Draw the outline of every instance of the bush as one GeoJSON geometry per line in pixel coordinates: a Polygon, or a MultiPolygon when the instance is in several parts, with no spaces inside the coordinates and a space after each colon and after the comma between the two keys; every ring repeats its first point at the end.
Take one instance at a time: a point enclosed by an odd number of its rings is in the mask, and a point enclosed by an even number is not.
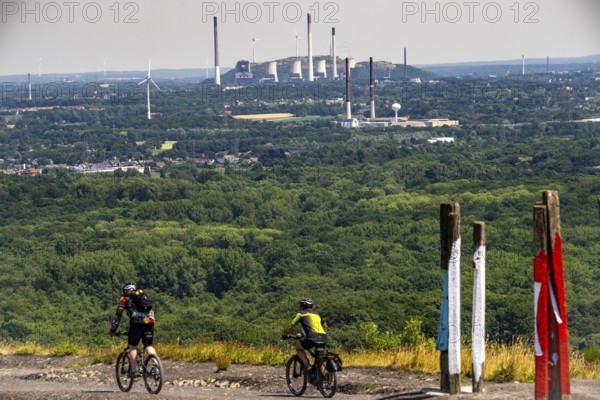
{"type": "Polygon", "coordinates": [[[583,351],[583,356],[585,360],[586,361],[590,363],[600,363],[600,347],[599,347],[595,345],[583,351]]]}
{"type": "Polygon", "coordinates": [[[221,355],[216,356],[215,360],[216,364],[216,372],[227,371],[229,368],[232,362],[231,357],[225,354],[221,354],[221,355]]]}
{"type": "Polygon", "coordinates": [[[426,342],[426,337],[422,331],[422,320],[417,318],[411,318],[404,327],[403,331],[400,336],[400,340],[402,345],[408,346],[414,348],[424,345],[426,342]]]}
{"type": "Polygon", "coordinates": [[[371,322],[369,323],[365,323],[361,325],[361,330],[364,336],[367,348],[370,349],[381,352],[396,349],[400,346],[401,335],[396,335],[388,331],[379,333],[377,324],[371,322]]]}

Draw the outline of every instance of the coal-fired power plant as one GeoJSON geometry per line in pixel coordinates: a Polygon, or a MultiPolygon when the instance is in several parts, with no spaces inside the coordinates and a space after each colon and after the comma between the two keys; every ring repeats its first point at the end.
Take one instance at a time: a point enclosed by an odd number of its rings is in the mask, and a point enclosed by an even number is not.
{"type": "Polygon", "coordinates": [[[308,67],[309,81],[314,81],[313,57],[312,36],[312,23],[311,14],[307,14],[307,27],[308,55],[308,63],[309,63],[308,67]]]}
{"type": "Polygon", "coordinates": [[[332,61],[333,69],[332,78],[334,79],[338,79],[337,64],[336,41],[336,29],[332,27],[332,56],[333,60],[332,61]]]}
{"type": "Polygon", "coordinates": [[[370,89],[370,118],[374,119],[375,117],[376,119],[375,112],[375,87],[374,72],[374,68],[373,57],[370,57],[370,85],[369,83],[370,89]]]}
{"type": "Polygon", "coordinates": [[[220,72],[219,60],[218,41],[218,23],[216,15],[214,18],[214,41],[215,63],[215,84],[217,85],[221,85],[220,72]]]}

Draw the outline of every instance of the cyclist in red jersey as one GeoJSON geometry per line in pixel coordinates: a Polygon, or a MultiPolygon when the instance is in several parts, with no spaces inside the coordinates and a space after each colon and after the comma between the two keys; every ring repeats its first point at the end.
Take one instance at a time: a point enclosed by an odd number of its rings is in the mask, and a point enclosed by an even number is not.
{"type": "Polygon", "coordinates": [[[114,336],[120,323],[122,317],[123,311],[126,311],[130,319],[130,325],[128,335],[128,342],[129,352],[132,369],[132,375],[136,376],[140,376],[137,364],[137,347],[141,339],[147,355],[153,354],[157,355],[153,346],[154,326],[155,321],[153,309],[147,310],[140,310],[134,301],[134,296],[140,293],[134,283],[127,283],[122,288],[122,296],[119,301],[116,312],[112,320],[110,331],[110,335],[114,336]]]}

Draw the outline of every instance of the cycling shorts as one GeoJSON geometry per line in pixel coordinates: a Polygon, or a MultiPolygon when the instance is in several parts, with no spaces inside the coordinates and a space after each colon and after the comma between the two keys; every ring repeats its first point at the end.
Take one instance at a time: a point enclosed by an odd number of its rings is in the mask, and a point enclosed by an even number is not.
{"type": "Polygon", "coordinates": [[[300,341],[301,346],[306,350],[309,350],[317,346],[324,346],[324,343],[320,342],[316,342],[312,340],[304,339],[300,341]]]}
{"type": "Polygon", "coordinates": [[[132,323],[129,329],[128,340],[128,344],[132,346],[137,346],[141,340],[144,346],[145,347],[154,345],[153,344],[154,328],[154,324],[140,324],[132,323]]]}

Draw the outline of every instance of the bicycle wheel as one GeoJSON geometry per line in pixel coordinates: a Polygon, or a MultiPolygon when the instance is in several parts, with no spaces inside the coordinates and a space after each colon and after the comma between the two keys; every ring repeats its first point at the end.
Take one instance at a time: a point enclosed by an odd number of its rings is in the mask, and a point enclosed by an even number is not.
{"type": "Polygon", "coordinates": [[[286,379],[287,385],[291,393],[297,396],[301,396],[305,392],[307,385],[307,378],[303,370],[303,363],[297,355],[293,355],[289,360],[286,365],[286,379]]]}
{"type": "Polygon", "coordinates": [[[115,365],[115,372],[117,384],[121,391],[126,392],[130,390],[132,386],[134,381],[132,377],[128,376],[131,370],[131,363],[127,352],[124,351],[119,354],[115,365]]]}
{"type": "Polygon", "coordinates": [[[319,362],[317,372],[317,387],[320,392],[324,397],[328,398],[332,397],[336,393],[337,387],[337,379],[335,370],[330,371],[327,367],[327,359],[325,358],[319,362]]]}
{"type": "Polygon", "coordinates": [[[143,377],[145,386],[148,392],[152,394],[158,394],[162,388],[163,382],[163,370],[161,361],[158,356],[152,354],[147,356],[144,362],[144,370],[143,377]]]}

